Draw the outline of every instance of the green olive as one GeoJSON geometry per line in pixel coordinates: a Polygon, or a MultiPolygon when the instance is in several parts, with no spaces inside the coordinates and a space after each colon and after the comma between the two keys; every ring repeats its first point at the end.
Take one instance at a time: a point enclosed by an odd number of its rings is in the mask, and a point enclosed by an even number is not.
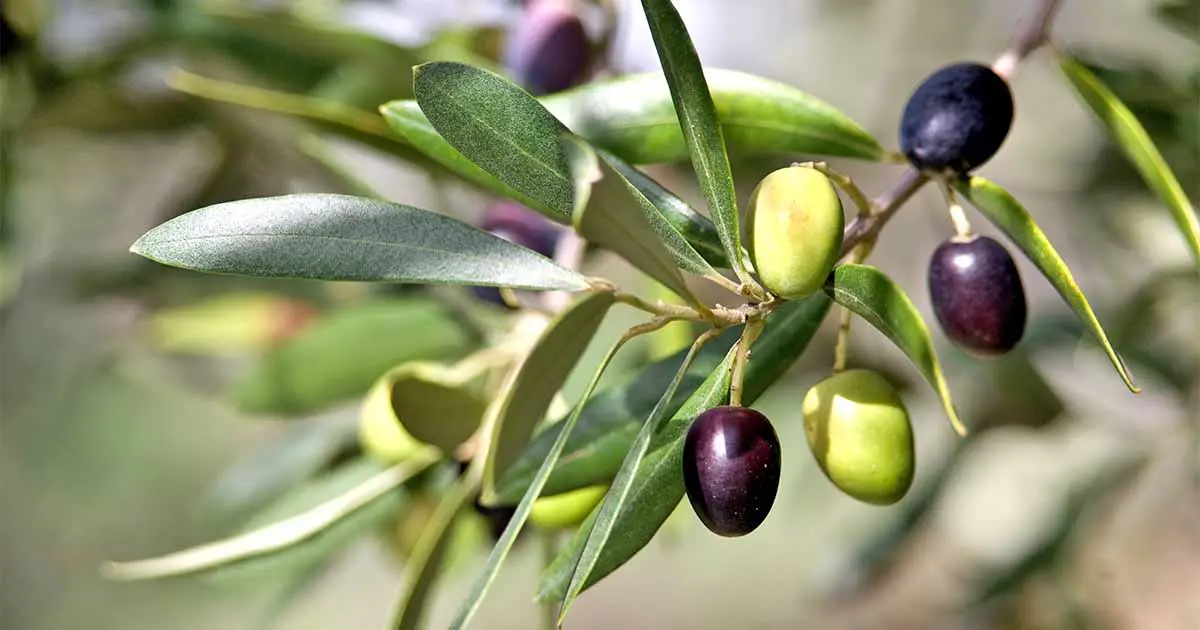
{"type": "Polygon", "coordinates": [[[529,518],[534,525],[545,530],[559,530],[572,528],[581,524],[602,500],[608,489],[608,486],[596,485],[552,496],[539,498],[532,507],[529,518]]]}
{"type": "Polygon", "coordinates": [[[834,186],[827,176],[811,167],[796,165],[770,172],[758,185],[750,198],[747,233],[750,254],[759,278],[767,289],[779,296],[791,299],[804,296],[821,289],[840,252],[844,222],[842,205],[834,186]]]}
{"type": "Polygon", "coordinates": [[[812,387],[805,396],[802,406],[807,441],[822,471],[837,487],[850,496],[870,504],[887,505],[900,500],[911,486],[915,467],[914,440],[909,416],[898,394],[889,382],[876,372],[858,369],[835,374],[812,387]]]}

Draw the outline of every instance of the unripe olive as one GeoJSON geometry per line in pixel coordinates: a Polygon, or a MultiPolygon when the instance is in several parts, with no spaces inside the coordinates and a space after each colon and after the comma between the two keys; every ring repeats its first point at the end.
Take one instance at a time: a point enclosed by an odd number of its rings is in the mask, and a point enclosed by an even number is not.
{"type": "Polygon", "coordinates": [[[834,186],[827,176],[813,168],[796,165],[777,170],[767,175],[754,190],[750,201],[747,232],[750,254],[757,273],[764,286],[775,294],[785,298],[798,298],[818,290],[822,287],[840,253],[844,221],[842,205],[834,186]]]}
{"type": "Polygon", "coordinates": [[[552,496],[543,497],[534,502],[529,516],[530,522],[541,529],[553,531],[573,528],[582,523],[602,500],[609,486],[595,485],[552,496]]]}
{"type": "Polygon", "coordinates": [[[875,371],[856,369],[836,374],[818,383],[809,390],[802,403],[806,437],[811,450],[822,471],[837,487],[850,496],[870,504],[887,505],[900,500],[911,486],[915,467],[914,441],[909,416],[898,394],[889,382],[875,371]]]}

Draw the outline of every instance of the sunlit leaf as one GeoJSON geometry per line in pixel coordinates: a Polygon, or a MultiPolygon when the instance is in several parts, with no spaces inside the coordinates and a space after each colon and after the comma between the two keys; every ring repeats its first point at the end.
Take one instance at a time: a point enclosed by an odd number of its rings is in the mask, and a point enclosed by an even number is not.
{"type": "Polygon", "coordinates": [[[967,433],[955,409],[929,330],[916,307],[900,287],[881,271],[871,266],[858,264],[845,264],[836,268],[825,290],[839,303],[864,319],[891,340],[913,363],[939,395],[945,411],[955,431],[962,435],[967,433]]]}
{"type": "MultiPolygon", "coordinates": [[[[701,413],[726,401],[729,387],[729,361],[728,357],[706,379],[656,436],[633,484],[626,503],[615,524],[619,536],[611,537],[583,589],[594,584],[624,564],[646,545],[675,509],[684,495],[682,452],[687,431],[693,419],[701,413]]],[[[771,315],[764,331],[753,347],[754,357],[747,365],[742,403],[749,405],[786,372],[802,354],[828,312],[831,301],[823,294],[785,303],[771,315]]],[[[564,596],[587,537],[588,530],[596,515],[595,510],[540,579],[537,600],[544,602],[560,601],[564,596]]]]}
{"type": "Polygon", "coordinates": [[[234,386],[233,397],[238,407],[247,412],[296,414],[307,413],[365,394],[376,380],[397,365],[418,360],[441,361],[459,358],[469,349],[468,335],[435,300],[420,298],[370,301],[338,310],[316,321],[301,335],[266,354],[256,367],[234,386]]]}
{"type": "Polygon", "coordinates": [[[1113,348],[1102,326],[1069,269],[1035,221],[1025,208],[1006,191],[992,182],[974,175],[968,180],[958,182],[957,188],[978,210],[1009,237],[1037,267],[1068,304],[1082,323],[1091,331],[1101,345],[1128,388],[1135,393],[1140,391],[1133,382],[1123,361],[1113,348]]]}
{"type": "Polygon", "coordinates": [[[609,489],[595,511],[596,515],[587,529],[587,536],[559,610],[559,621],[560,627],[574,601],[587,583],[616,529],[619,516],[629,500],[630,493],[645,459],[651,443],[667,416],[667,410],[700,346],[709,339],[702,337],[695,342],[651,413],[642,426],[609,489]]]}
{"type": "Polygon", "coordinates": [[[742,255],[739,214],[733,180],[723,134],[701,64],[684,23],[670,0],[643,0],[643,6],[692,163],[731,267],[742,278],[746,278],[742,255]]]}
{"type": "Polygon", "coordinates": [[[563,144],[575,184],[573,223],[577,232],[586,240],[621,255],[630,263],[679,295],[698,305],[699,301],[692,295],[677,265],[684,264],[691,270],[699,269],[701,273],[717,274],[682,237],[660,220],[656,230],[650,219],[660,217],[656,209],[591,149],[576,137],[564,136],[563,144]]]}
{"type": "Polygon", "coordinates": [[[530,250],[455,219],[408,206],[347,195],[303,194],[236,201],[215,205],[181,215],[144,234],[131,248],[132,252],[163,264],[204,272],[267,277],[513,287],[538,290],[583,290],[589,286],[583,277],[530,250]]]}
{"type": "Polygon", "coordinates": [[[567,129],[530,95],[514,84],[494,73],[453,62],[433,62],[417,67],[414,81],[414,91],[421,110],[440,135],[463,155],[507,185],[534,200],[537,208],[547,210],[566,219],[572,212],[572,182],[559,138],[567,129]]]}
{"type": "MultiPolygon", "coordinates": [[[[881,161],[887,159],[887,152],[866,130],[831,105],[789,85],[741,72],[709,68],[704,72],[730,154],[739,158],[769,155],[804,155],[845,157],[881,161]]],[[[597,82],[541,98],[543,104],[568,127],[594,145],[635,164],[678,162],[688,160],[688,150],[665,79],[658,73],[641,73],[597,82]]]]}
{"type": "Polygon", "coordinates": [[[129,562],[111,562],[102,567],[106,577],[117,580],[146,580],[210,572],[219,569],[225,572],[261,571],[292,562],[310,562],[327,557],[395,513],[400,497],[393,491],[437,460],[437,455],[429,451],[402,464],[381,470],[378,464],[365,460],[343,467],[327,478],[298,490],[294,496],[287,496],[252,520],[243,534],[152,559],[129,562]]]}
{"type": "Polygon", "coordinates": [[[1148,185],[1170,210],[1196,261],[1200,267],[1200,222],[1195,208],[1145,129],[1125,104],[1121,101],[1083,65],[1070,57],[1062,56],[1059,61],[1062,71],[1082,100],[1107,128],[1117,144],[1148,185]]]}
{"type": "Polygon", "coordinates": [[[504,386],[503,398],[487,439],[490,445],[483,476],[483,500],[488,503],[493,500],[497,480],[516,460],[531,437],[536,426],[544,420],[553,399],[589,344],[614,301],[612,293],[595,293],[578,301],[552,321],[504,386]]]}

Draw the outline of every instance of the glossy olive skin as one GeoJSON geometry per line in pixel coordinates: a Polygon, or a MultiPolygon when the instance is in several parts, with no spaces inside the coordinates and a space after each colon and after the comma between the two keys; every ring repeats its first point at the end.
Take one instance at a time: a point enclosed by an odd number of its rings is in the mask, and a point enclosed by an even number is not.
{"type": "MultiPolygon", "coordinates": [[[[540,214],[515,201],[501,200],[488,206],[479,222],[479,227],[493,234],[549,257],[553,257],[562,228],[540,214]]],[[[496,287],[475,287],[474,292],[477,298],[498,305],[507,306],[496,287]]]]}
{"type": "Polygon", "coordinates": [[[781,448],[776,432],[767,418],[755,410],[739,407],[722,406],[711,409],[698,416],[691,426],[685,440],[683,455],[683,473],[687,497],[698,517],[710,531],[725,537],[743,536],[755,530],[766,518],[777,494],[781,465],[781,448]]]}
{"type": "Polygon", "coordinates": [[[915,451],[912,429],[908,414],[898,394],[889,382],[876,372],[855,368],[836,374],[814,385],[805,395],[802,405],[806,438],[812,453],[822,471],[832,483],[849,496],[873,505],[889,505],[901,499],[910,488],[915,472],[915,451]]]}
{"type": "Polygon", "coordinates": [[[561,91],[585,82],[591,69],[592,47],[583,24],[571,0],[532,0],[527,2],[520,19],[506,38],[502,58],[504,66],[531,94],[540,95],[561,91]]]}
{"type": "Polygon", "coordinates": [[[766,288],[776,295],[790,299],[799,298],[819,290],[824,284],[840,253],[844,223],[843,207],[833,184],[826,175],[811,167],[796,165],[774,171],[763,178],[752,193],[747,214],[747,240],[755,271],[766,288]]]}
{"type": "Polygon", "coordinates": [[[991,158],[1003,143],[1011,127],[1014,111],[1013,99],[1008,83],[988,67],[974,63],[959,63],[942,68],[925,79],[911,95],[903,112],[900,129],[900,148],[913,166],[925,172],[962,174],[976,168],[991,158]]]}
{"type": "Polygon", "coordinates": [[[964,239],[956,237],[943,242],[934,252],[928,269],[928,283],[933,310],[944,332],[954,343],[970,353],[981,356],[997,356],[1012,350],[1022,338],[1027,318],[1026,297],[1017,267],[1012,257],[1000,243],[986,236],[975,236],[964,239]]]}

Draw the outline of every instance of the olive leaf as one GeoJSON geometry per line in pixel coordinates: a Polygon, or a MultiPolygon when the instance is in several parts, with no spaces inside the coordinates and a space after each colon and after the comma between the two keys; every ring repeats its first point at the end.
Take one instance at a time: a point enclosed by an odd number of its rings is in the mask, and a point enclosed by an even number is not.
{"type": "MultiPolygon", "coordinates": [[[[698,351],[709,340],[709,336],[701,336],[690,348],[682,363],[637,435],[616,476],[601,502],[595,509],[595,516],[587,530],[587,536],[559,610],[559,625],[561,626],[571,606],[586,584],[596,566],[616,527],[618,517],[629,499],[630,493],[653,439],[666,417],[668,407],[698,351]]],[[[736,351],[731,349],[730,356],[736,351]]]]}
{"type": "Polygon", "coordinates": [[[861,264],[843,264],[835,269],[824,290],[838,303],[861,317],[886,336],[909,358],[938,394],[952,426],[959,435],[966,435],[967,431],[960,419],[952,401],[949,390],[928,329],[916,307],[900,287],[881,271],[874,267],[861,264]]]}
{"type": "Polygon", "coordinates": [[[500,75],[455,62],[431,62],[415,68],[414,90],[418,104],[430,123],[445,140],[466,157],[502,182],[532,199],[538,208],[568,220],[572,213],[572,180],[559,139],[567,129],[532,96],[500,75]]]}
{"type": "MultiPolygon", "coordinates": [[[[624,564],[644,547],[676,508],[685,493],[682,469],[682,453],[687,431],[693,419],[705,410],[723,404],[727,399],[730,381],[731,356],[726,356],[665,425],[654,439],[629,492],[625,505],[617,517],[614,528],[620,535],[611,538],[602,550],[589,578],[583,584],[584,591],[624,564]]],[[[754,359],[747,364],[742,403],[749,405],[784,374],[802,354],[828,312],[831,302],[824,294],[819,293],[802,299],[787,302],[772,313],[762,334],[754,345],[754,359]]],[[[543,602],[560,601],[564,596],[598,510],[594,511],[543,574],[539,584],[537,598],[543,602]]]]}
{"type": "MultiPolygon", "coordinates": [[[[687,354],[686,349],[649,366],[600,392],[588,400],[559,460],[546,484],[543,494],[553,495],[611,481],[641,427],[687,354]]],[[[496,494],[496,502],[501,505],[515,504],[525,492],[562,430],[562,423],[557,421],[532,439],[518,459],[501,478],[496,494]]],[[[738,337],[738,331],[730,331],[706,345],[694,360],[675,398],[668,407],[668,413],[674,414],[721,361],[738,337]]]]}
{"type": "Polygon", "coordinates": [[[149,231],[130,247],[132,252],[163,264],[204,272],[264,277],[496,286],[541,290],[582,290],[589,287],[586,279],[537,253],[452,218],[408,206],[346,195],[320,194],[299,194],[237,201],[210,206],[181,215],[149,231]]]}
{"type": "MultiPolygon", "coordinates": [[[[889,154],[870,133],[830,104],[791,86],[758,76],[735,71],[709,68],[704,71],[729,152],[741,158],[771,155],[819,155],[885,161],[889,154]]],[[[634,164],[667,163],[688,160],[688,148],[675,115],[675,110],[666,81],[660,73],[640,73],[593,83],[542,98],[541,102],[566,125],[593,145],[634,164]]]]}
{"type": "Polygon", "coordinates": [[[612,360],[632,335],[628,333],[611,346],[602,360],[580,399],[562,425],[559,433],[529,485],[499,539],[492,549],[483,571],[473,584],[468,595],[459,608],[450,626],[451,630],[460,630],[468,625],[481,604],[531,512],[583,409],[612,360]]]}
{"type": "Polygon", "coordinates": [[[683,266],[701,273],[717,274],[681,236],[660,222],[657,230],[650,219],[659,216],[657,210],[590,148],[578,138],[565,135],[562,141],[575,185],[573,222],[576,230],[584,239],[620,255],[633,265],[697,307],[707,309],[691,292],[678,267],[683,266]]]}
{"type": "Polygon", "coordinates": [[[1144,128],[1127,106],[1087,68],[1076,60],[1064,55],[1059,58],[1060,68],[1078,95],[1108,130],[1119,147],[1147,184],[1160,198],[1171,212],[1197,263],[1200,267],[1200,220],[1195,209],[1179,182],[1144,128]]]}
{"type": "Polygon", "coordinates": [[[1022,250],[1060,294],[1079,319],[1095,336],[1130,391],[1136,393],[1141,391],[1133,382],[1124,362],[1114,349],[1090,304],[1076,283],[1069,269],[1035,221],[1025,208],[1004,189],[992,182],[974,175],[968,180],[960,180],[955,186],[986,218],[1000,229],[1022,250]]]}
{"type": "Polygon", "coordinates": [[[497,480],[517,458],[528,442],[536,426],[544,420],[552,400],[591,341],[614,301],[613,294],[605,292],[592,294],[576,302],[551,322],[523,360],[513,371],[502,389],[502,399],[495,403],[494,420],[489,423],[485,439],[489,445],[483,473],[483,502],[492,503],[497,480]]]}
{"type": "Polygon", "coordinates": [[[469,348],[469,336],[437,301],[425,298],[371,300],[335,311],[316,320],[297,336],[265,354],[252,370],[233,385],[232,399],[241,410],[252,413],[304,414],[319,410],[366,393],[377,379],[397,365],[413,361],[446,361],[461,357],[469,348]]]}
{"type": "Polygon", "coordinates": [[[739,216],[733,179],[722,129],[699,59],[682,19],[670,0],[643,0],[642,4],[694,169],[731,267],[743,282],[749,279],[743,263],[739,216]]]}
{"type": "Polygon", "coordinates": [[[252,529],[236,536],[155,558],[129,562],[109,562],[101,568],[105,576],[113,580],[130,581],[156,579],[231,569],[248,570],[269,561],[282,562],[277,556],[285,552],[325,557],[393,513],[397,506],[389,502],[394,496],[394,490],[438,460],[437,454],[429,449],[405,462],[380,471],[378,464],[364,459],[342,470],[332,481],[327,481],[314,488],[301,488],[300,499],[285,499],[249,524],[252,529]]]}

